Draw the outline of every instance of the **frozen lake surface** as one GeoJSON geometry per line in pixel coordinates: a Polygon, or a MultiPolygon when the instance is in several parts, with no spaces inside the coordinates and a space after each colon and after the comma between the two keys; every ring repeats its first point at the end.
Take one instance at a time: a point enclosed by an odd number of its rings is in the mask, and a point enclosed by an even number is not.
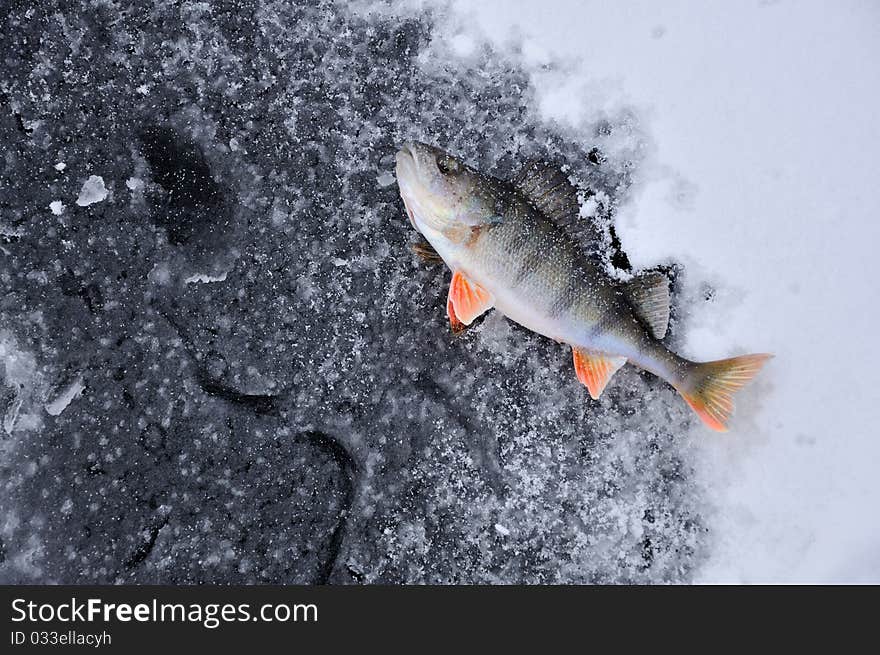
{"type": "Polygon", "coordinates": [[[247,9],[149,0],[70,11],[33,6],[0,17],[0,351],[3,361],[0,395],[0,581],[16,583],[681,582],[727,580],[877,580],[880,573],[872,464],[880,453],[869,417],[879,398],[871,377],[877,292],[867,270],[877,236],[876,89],[877,10],[853,4],[834,15],[780,5],[738,9],[722,19],[709,10],[593,12],[565,2],[554,12],[536,4],[462,3],[455,9],[409,4],[260,2],[247,9]],[[395,146],[408,138],[433,142],[502,178],[533,157],[567,163],[585,192],[584,211],[602,237],[592,253],[617,273],[661,266],[674,279],[670,345],[701,360],[766,349],[778,357],[744,393],[729,435],[709,434],[668,385],[629,366],[618,373],[600,401],[591,401],[573,374],[569,350],[490,313],[462,336],[451,335],[444,312],[449,272],[419,259],[393,176],[395,146]],[[712,32],[741,40],[724,48],[712,32]]]}

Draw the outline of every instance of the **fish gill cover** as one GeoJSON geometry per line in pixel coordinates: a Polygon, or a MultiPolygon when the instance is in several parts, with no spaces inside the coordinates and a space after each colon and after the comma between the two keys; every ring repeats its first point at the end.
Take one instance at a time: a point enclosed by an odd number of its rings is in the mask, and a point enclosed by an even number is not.
{"type": "Polygon", "coordinates": [[[627,267],[606,226],[616,203],[627,192],[645,142],[634,116],[622,109],[570,131],[542,121],[528,71],[515,54],[480,45],[461,57],[446,11],[342,3],[107,1],[73,2],[13,2],[2,19],[0,71],[0,279],[0,350],[3,354],[0,578],[5,582],[280,583],[649,582],[686,580],[705,555],[704,505],[683,434],[693,421],[667,385],[630,367],[619,374],[600,402],[590,401],[571,370],[570,351],[491,314],[460,337],[450,335],[444,311],[449,272],[421,261],[410,252],[417,236],[409,226],[392,175],[395,146],[408,138],[436,143],[486,171],[507,177],[526,159],[539,156],[570,164],[607,239],[600,256],[627,267]]]}

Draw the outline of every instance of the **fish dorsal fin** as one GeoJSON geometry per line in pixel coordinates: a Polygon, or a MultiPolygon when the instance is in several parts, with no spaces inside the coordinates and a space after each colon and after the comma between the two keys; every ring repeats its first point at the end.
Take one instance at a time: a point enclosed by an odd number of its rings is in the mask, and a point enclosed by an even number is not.
{"type": "Polygon", "coordinates": [[[599,398],[613,375],[626,363],[627,358],[581,348],[572,347],[575,370],[579,381],[587,387],[591,397],[595,400],[599,398]]]}
{"type": "Polygon", "coordinates": [[[518,191],[529,200],[534,207],[551,220],[561,225],[570,225],[578,219],[580,208],[577,189],[566,174],[557,165],[541,160],[534,160],[527,163],[511,181],[518,191]]]}
{"type": "Polygon", "coordinates": [[[447,312],[453,332],[459,332],[469,325],[478,317],[494,305],[494,299],[490,293],[477,284],[470,281],[459,271],[455,271],[450,285],[447,303],[447,312]]]}
{"type": "Polygon", "coordinates": [[[670,311],[669,283],[666,276],[661,273],[653,272],[642,274],[625,283],[622,287],[624,295],[638,317],[657,339],[661,339],[666,335],[670,311]]]}

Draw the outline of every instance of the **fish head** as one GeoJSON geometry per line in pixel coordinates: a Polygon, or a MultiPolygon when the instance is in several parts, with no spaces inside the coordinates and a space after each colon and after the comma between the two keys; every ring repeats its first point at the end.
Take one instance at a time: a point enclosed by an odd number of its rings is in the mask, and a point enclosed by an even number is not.
{"type": "Polygon", "coordinates": [[[407,142],[396,154],[396,173],[399,189],[411,221],[415,228],[427,236],[426,231],[433,231],[453,240],[475,228],[497,221],[496,200],[497,196],[492,179],[480,173],[439,148],[418,142],[407,142]]]}

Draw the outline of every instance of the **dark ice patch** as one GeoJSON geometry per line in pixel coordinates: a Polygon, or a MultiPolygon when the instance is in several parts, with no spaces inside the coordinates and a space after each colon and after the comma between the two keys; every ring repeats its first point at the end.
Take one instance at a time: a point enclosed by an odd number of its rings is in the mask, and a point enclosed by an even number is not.
{"type": "Polygon", "coordinates": [[[224,196],[212,175],[204,155],[194,141],[168,127],[153,126],[144,130],[138,135],[142,153],[149,163],[153,180],[167,192],[167,201],[153,212],[153,221],[166,230],[170,242],[175,245],[184,245],[199,237],[206,238],[217,229],[222,230],[228,225],[229,211],[224,205],[224,196]]]}

